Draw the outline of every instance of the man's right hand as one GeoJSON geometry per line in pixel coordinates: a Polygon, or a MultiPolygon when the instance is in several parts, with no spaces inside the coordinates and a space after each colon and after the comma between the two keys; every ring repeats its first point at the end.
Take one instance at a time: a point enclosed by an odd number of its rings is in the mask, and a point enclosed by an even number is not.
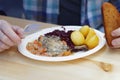
{"type": "Polygon", "coordinates": [[[17,26],[12,25],[8,23],[8,22],[4,20],[0,20],[0,52],[10,48],[11,47],[15,45],[18,45],[21,41],[21,40],[23,37],[23,29],[17,26]]]}

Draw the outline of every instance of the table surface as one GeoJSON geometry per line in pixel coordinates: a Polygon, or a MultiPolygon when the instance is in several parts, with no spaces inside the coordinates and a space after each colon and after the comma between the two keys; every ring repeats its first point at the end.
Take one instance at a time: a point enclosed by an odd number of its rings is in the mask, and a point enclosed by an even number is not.
{"type": "MultiPolygon", "coordinates": [[[[84,58],[69,61],[59,62],[48,62],[33,60],[28,58],[24,56],[17,50],[17,46],[13,47],[10,49],[0,53],[0,80],[119,80],[120,72],[120,49],[110,49],[106,44],[103,48],[94,54],[91,55],[84,58]]],[[[45,28],[56,26],[57,25],[45,23],[33,21],[21,19],[14,18],[10,17],[0,16],[0,19],[3,19],[8,21],[9,23],[20,26],[24,28],[27,24],[35,23],[40,24],[42,29],[45,28]]]]}

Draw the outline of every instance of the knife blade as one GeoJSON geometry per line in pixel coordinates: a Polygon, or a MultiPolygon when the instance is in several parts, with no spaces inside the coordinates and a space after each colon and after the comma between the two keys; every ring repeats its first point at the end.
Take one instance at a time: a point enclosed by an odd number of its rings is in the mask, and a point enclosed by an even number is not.
{"type": "Polygon", "coordinates": [[[24,31],[24,36],[26,36],[36,32],[40,30],[41,29],[40,25],[41,26],[40,24],[29,24],[25,26],[24,31]]]}

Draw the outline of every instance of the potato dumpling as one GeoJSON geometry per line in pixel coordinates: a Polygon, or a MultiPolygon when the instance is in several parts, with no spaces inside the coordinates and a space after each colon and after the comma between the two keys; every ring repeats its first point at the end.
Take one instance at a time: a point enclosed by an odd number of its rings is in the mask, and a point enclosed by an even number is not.
{"type": "Polygon", "coordinates": [[[90,28],[88,32],[88,36],[87,34],[85,41],[87,42],[93,35],[96,35],[95,31],[93,30],[95,29],[90,28]]]}
{"type": "Polygon", "coordinates": [[[93,28],[90,28],[87,36],[86,35],[85,44],[89,47],[87,48],[91,49],[95,47],[99,44],[99,39],[96,33],[93,28]]]}
{"type": "Polygon", "coordinates": [[[84,25],[84,27],[83,25],[81,29],[80,27],[80,32],[84,35],[85,39],[88,34],[89,30],[89,26],[88,25],[84,25]]]}
{"type": "Polygon", "coordinates": [[[91,49],[95,47],[99,44],[99,39],[94,29],[89,27],[89,26],[86,25],[84,26],[78,30],[73,31],[71,34],[71,39],[75,46],[86,45],[87,45],[88,49],[91,49]]]}
{"type": "Polygon", "coordinates": [[[85,40],[84,36],[83,35],[79,30],[76,30],[71,33],[71,37],[70,37],[75,46],[78,46],[84,44],[85,40]]]}
{"type": "Polygon", "coordinates": [[[87,45],[89,49],[91,49],[95,47],[99,44],[99,39],[97,35],[94,35],[92,36],[87,40],[86,45],[87,45]]]}

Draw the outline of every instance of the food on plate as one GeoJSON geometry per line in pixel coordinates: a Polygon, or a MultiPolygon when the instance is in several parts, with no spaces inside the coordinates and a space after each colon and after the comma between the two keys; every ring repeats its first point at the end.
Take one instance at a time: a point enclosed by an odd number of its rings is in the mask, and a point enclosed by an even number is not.
{"type": "Polygon", "coordinates": [[[80,30],[80,32],[84,35],[85,39],[87,35],[88,34],[89,30],[90,29],[88,25],[85,25],[83,26],[82,27],[80,30]]]}
{"type": "Polygon", "coordinates": [[[35,40],[34,43],[35,44],[29,43],[28,42],[27,49],[29,50],[34,54],[39,54],[37,55],[41,54],[39,55],[50,56],[56,56],[67,55],[71,54],[71,53],[68,46],[67,45],[65,41],[60,40],[60,38],[56,36],[42,36],[42,35],[37,39],[39,40],[35,40]],[[32,46],[33,50],[31,50],[31,48],[32,46]]]}
{"type": "Polygon", "coordinates": [[[82,33],[78,30],[76,30],[72,32],[70,38],[71,36],[71,39],[75,46],[79,46],[84,44],[85,40],[85,38],[82,33]]]}
{"type": "Polygon", "coordinates": [[[102,9],[103,22],[104,24],[105,36],[109,47],[113,47],[111,43],[112,41],[115,37],[113,37],[111,36],[111,32],[117,28],[120,27],[120,14],[116,7],[110,3],[106,2],[104,4],[103,2],[102,9]]]}
{"type": "MultiPolygon", "coordinates": [[[[44,56],[49,56],[53,57],[58,56],[66,56],[71,55],[75,52],[82,51],[88,51],[88,50],[93,48],[97,46],[99,42],[98,36],[95,34],[90,37],[86,43],[85,42],[85,38],[86,40],[85,36],[80,32],[80,29],[83,29],[81,28],[77,30],[70,30],[66,31],[64,27],[61,27],[65,30],[57,30],[57,29],[53,31],[47,33],[43,35],[41,35],[37,38],[39,39],[37,39],[32,42],[28,42],[27,47],[26,45],[27,50],[31,52],[32,54],[44,56]]],[[[88,30],[90,31],[87,31],[92,33],[90,29],[88,30]]],[[[87,36],[91,34],[89,32],[87,36]]]]}
{"type": "Polygon", "coordinates": [[[87,34],[85,41],[86,42],[94,35],[96,35],[95,31],[93,30],[95,29],[90,28],[88,32],[88,36],[87,34]]]}
{"type": "Polygon", "coordinates": [[[87,45],[89,49],[91,49],[95,47],[99,44],[99,39],[97,35],[93,35],[90,39],[89,37],[89,40],[86,41],[86,45],[87,45]]]}
{"type": "Polygon", "coordinates": [[[80,32],[81,32],[86,35],[84,35],[85,40],[84,44],[89,48],[87,49],[91,49],[95,47],[99,44],[99,39],[96,33],[93,28],[91,28],[88,26],[82,26],[84,27],[80,28],[80,32]],[[88,31],[83,31],[83,30],[87,30],[88,31]]]}

